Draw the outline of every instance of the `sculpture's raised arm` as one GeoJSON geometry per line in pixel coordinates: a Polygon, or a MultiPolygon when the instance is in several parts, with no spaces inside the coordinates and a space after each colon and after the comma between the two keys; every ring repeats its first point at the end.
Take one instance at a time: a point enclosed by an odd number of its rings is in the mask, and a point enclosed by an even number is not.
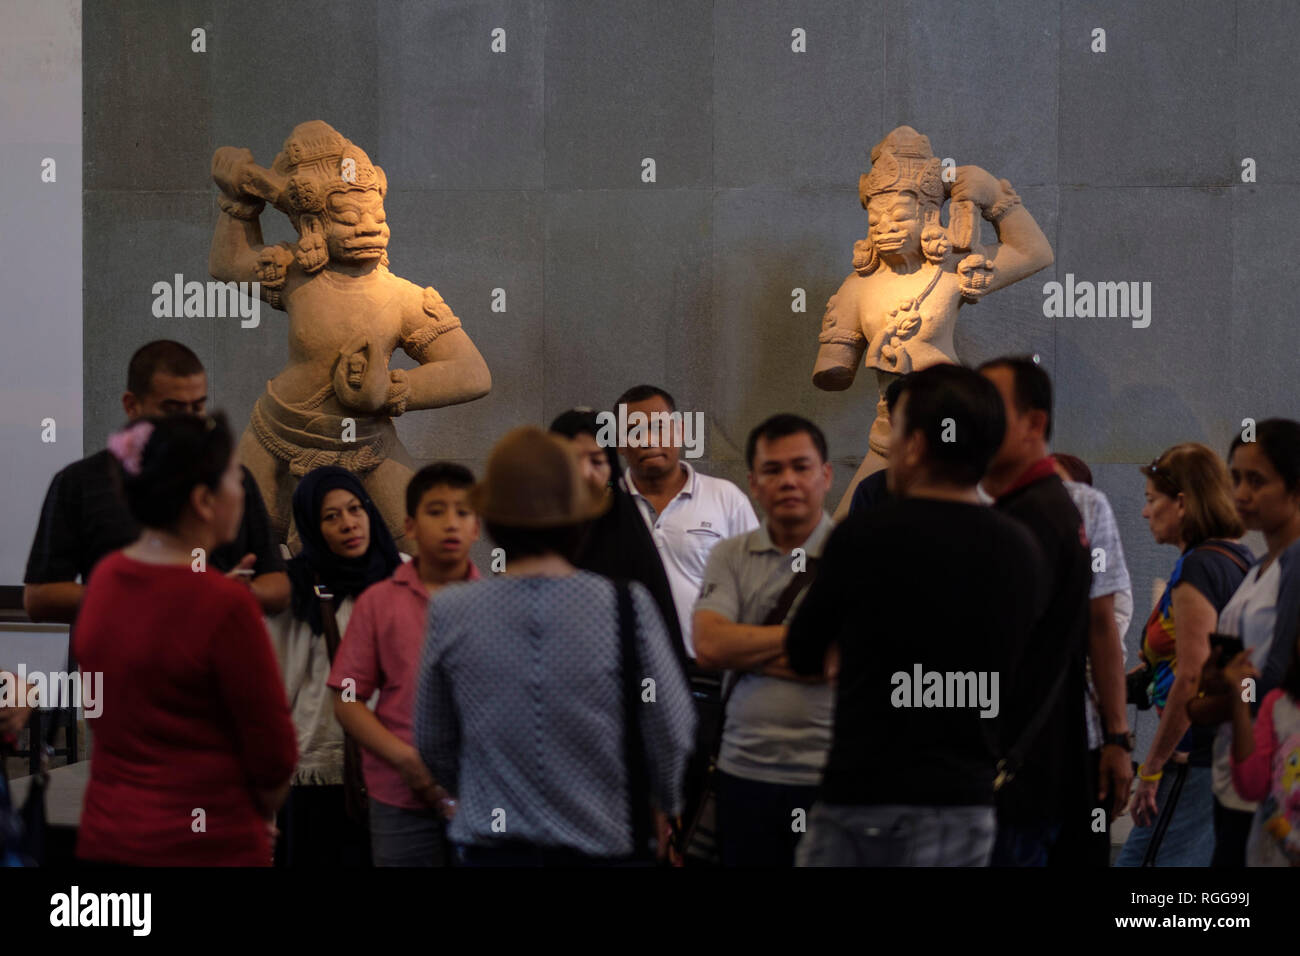
{"type": "Polygon", "coordinates": [[[1051,264],[1055,258],[1049,242],[1008,181],[995,179],[989,172],[977,166],[961,166],[955,170],[955,180],[951,188],[950,199],[954,201],[969,200],[978,206],[984,218],[993,224],[998,240],[996,245],[982,250],[991,264],[991,276],[986,291],[993,291],[1010,285],[1051,264]]]}
{"type": "MultiPolygon", "coordinates": [[[[277,200],[283,187],[275,173],[257,166],[249,149],[223,146],[215,152],[212,162],[212,177],[221,192],[219,203],[221,210],[210,247],[209,272],[217,280],[241,282],[264,281],[269,258],[274,260],[278,248],[264,246],[259,217],[266,204],[277,200]]],[[[292,254],[284,251],[284,256],[291,260],[292,254]]]]}

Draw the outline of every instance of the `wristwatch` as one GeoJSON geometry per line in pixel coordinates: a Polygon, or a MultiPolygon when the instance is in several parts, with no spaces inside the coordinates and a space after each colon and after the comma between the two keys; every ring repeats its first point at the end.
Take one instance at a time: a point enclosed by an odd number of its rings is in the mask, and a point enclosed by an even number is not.
{"type": "Polygon", "coordinates": [[[1103,745],[1111,745],[1120,747],[1130,753],[1134,751],[1136,743],[1136,737],[1134,732],[1130,731],[1125,732],[1106,734],[1103,739],[1103,745]]]}

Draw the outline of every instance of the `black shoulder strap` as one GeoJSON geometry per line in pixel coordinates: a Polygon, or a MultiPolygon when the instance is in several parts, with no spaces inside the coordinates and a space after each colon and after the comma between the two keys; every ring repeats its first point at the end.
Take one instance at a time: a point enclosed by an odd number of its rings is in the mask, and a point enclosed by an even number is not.
{"type": "Polygon", "coordinates": [[[1015,742],[998,761],[994,783],[995,792],[999,791],[1015,777],[1027,753],[1048,717],[1062,690],[1069,668],[1068,660],[1058,673],[1041,706],[1022,730],[1015,742]]]}
{"type": "Polygon", "coordinates": [[[626,581],[616,582],[620,647],[621,696],[623,702],[624,758],[628,782],[627,792],[628,810],[632,828],[634,857],[641,858],[647,856],[650,834],[650,822],[649,783],[639,719],[638,703],[640,692],[638,657],[636,649],[636,619],[630,589],[626,581]]]}

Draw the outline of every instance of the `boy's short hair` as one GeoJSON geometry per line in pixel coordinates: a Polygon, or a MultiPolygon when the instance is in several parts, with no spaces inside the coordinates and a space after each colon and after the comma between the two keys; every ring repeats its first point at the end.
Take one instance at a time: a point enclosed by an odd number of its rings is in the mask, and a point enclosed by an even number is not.
{"type": "Polygon", "coordinates": [[[414,518],[424,495],[432,488],[442,485],[457,489],[469,490],[475,483],[473,473],[467,468],[454,462],[436,462],[423,467],[412,476],[406,488],[406,512],[408,516],[414,518]]]}

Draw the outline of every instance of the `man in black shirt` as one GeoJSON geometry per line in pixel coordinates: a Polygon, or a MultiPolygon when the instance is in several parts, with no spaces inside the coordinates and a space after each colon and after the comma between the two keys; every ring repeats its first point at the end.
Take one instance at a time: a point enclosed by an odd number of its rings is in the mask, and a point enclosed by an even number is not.
{"type": "Polygon", "coordinates": [[[995,389],[975,371],[942,364],[910,376],[898,400],[887,478],[895,499],[844,520],[830,536],[815,580],[790,626],[785,647],[791,669],[805,675],[821,674],[829,649],[839,649],[838,686],[831,747],[820,794],[796,858],[801,865],[985,865],[995,836],[994,778],[999,752],[997,725],[1007,703],[1005,676],[1013,670],[1041,607],[1038,568],[1042,561],[1033,538],[1022,526],[980,503],[976,485],[1000,442],[1004,426],[1002,406],[995,389]]]}
{"type": "Polygon", "coordinates": [[[1008,689],[1004,746],[1011,747],[1044,707],[1044,716],[1015,775],[998,793],[998,835],[992,865],[1043,866],[1070,813],[1078,813],[1085,802],[1088,751],[1084,709],[1079,705],[1086,692],[1085,655],[1088,633],[1091,568],[1083,520],[1058,475],[1046,446],[1051,434],[1052,395],[1050,379],[1033,358],[998,358],[982,365],[979,370],[995,385],[1003,400],[1007,425],[1002,443],[982,484],[998,510],[1019,520],[1036,537],[1044,560],[1046,607],[1008,689]]]}
{"type": "MultiPolygon", "coordinates": [[[[67,466],[54,476],[45,499],[24,578],[24,608],[32,621],[74,623],[91,570],[102,557],[136,540],[140,531],[120,494],[120,465],[106,449],[67,466]]],[[[128,420],[175,414],[204,414],[207,396],[206,372],[196,355],[182,344],[161,339],[141,347],[131,359],[122,405],[128,420]]],[[[276,613],[289,604],[289,586],[283,559],[271,536],[263,500],[250,473],[244,468],[244,514],[236,540],[207,555],[206,562],[214,568],[246,581],[266,614],[276,613]]]]}

